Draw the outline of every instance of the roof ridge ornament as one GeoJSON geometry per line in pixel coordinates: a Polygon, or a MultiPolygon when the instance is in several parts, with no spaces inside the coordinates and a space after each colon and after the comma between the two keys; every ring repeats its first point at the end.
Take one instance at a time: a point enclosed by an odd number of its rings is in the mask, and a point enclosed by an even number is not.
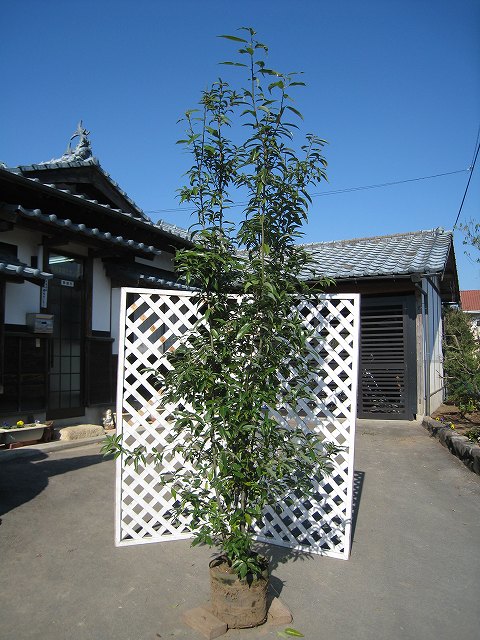
{"type": "Polygon", "coordinates": [[[83,126],[83,121],[80,120],[75,131],[71,137],[66,151],[64,155],[75,156],[77,157],[74,159],[86,159],[92,156],[91,144],[88,138],[90,131],[87,131],[83,126]],[[71,142],[79,136],[79,141],[76,147],[72,151],[71,142]]]}
{"type": "Polygon", "coordinates": [[[66,151],[60,158],[50,160],[39,164],[49,164],[59,162],[71,162],[88,160],[93,157],[90,140],[88,138],[90,131],[88,131],[84,128],[82,119],[80,120],[75,131],[70,138],[66,151]],[[72,149],[71,142],[76,138],[80,138],[75,148],[72,149]]]}

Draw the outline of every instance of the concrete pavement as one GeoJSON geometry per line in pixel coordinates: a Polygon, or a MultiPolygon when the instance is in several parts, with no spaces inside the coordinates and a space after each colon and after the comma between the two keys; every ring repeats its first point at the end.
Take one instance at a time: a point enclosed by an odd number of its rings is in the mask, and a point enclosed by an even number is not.
{"type": "MultiPolygon", "coordinates": [[[[272,548],[273,585],[295,616],[292,626],[312,640],[475,640],[479,637],[480,543],[480,479],[429,435],[418,423],[359,422],[356,441],[356,479],[360,495],[350,561],[300,555],[293,557],[285,550],[272,548]]],[[[114,463],[101,457],[98,443],[66,450],[51,450],[0,458],[0,502],[2,506],[0,584],[0,637],[4,640],[42,639],[57,640],[152,640],[170,638],[200,640],[200,636],[182,624],[181,613],[208,600],[207,560],[212,556],[209,549],[193,548],[185,541],[115,548],[113,542],[114,512],[114,463]]],[[[278,638],[277,629],[265,628],[227,632],[227,640],[278,638]]]]}

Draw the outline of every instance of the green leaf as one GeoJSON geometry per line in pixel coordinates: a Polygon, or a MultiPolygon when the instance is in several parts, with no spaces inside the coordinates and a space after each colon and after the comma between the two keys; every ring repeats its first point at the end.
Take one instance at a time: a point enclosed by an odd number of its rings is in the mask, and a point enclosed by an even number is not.
{"type": "Polygon", "coordinates": [[[277,87],[281,89],[284,89],[284,82],[280,80],[276,82],[274,82],[268,85],[268,89],[271,93],[271,90],[275,87],[277,87]]]}
{"type": "Polygon", "coordinates": [[[240,38],[236,36],[228,35],[220,35],[216,37],[227,39],[236,42],[248,43],[248,41],[244,39],[240,38]]]}
{"type": "Polygon", "coordinates": [[[288,636],[295,637],[306,637],[300,632],[292,628],[286,628],[285,630],[285,634],[288,636]]]}
{"type": "Polygon", "coordinates": [[[241,327],[236,336],[236,339],[237,341],[244,337],[249,331],[251,328],[251,324],[249,323],[247,323],[241,327]]]}
{"type": "Polygon", "coordinates": [[[244,67],[247,68],[247,65],[243,63],[234,62],[230,61],[224,61],[219,63],[219,64],[224,65],[240,67],[244,67]]]}
{"type": "Polygon", "coordinates": [[[303,117],[301,113],[295,108],[290,105],[289,104],[286,108],[293,112],[294,113],[303,120],[303,117]]]}

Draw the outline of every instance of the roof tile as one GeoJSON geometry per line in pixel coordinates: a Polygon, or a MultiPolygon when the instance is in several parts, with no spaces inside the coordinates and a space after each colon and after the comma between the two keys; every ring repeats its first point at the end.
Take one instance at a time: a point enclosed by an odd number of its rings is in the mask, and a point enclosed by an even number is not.
{"type": "Polygon", "coordinates": [[[29,266],[17,258],[13,256],[0,255],[0,272],[7,275],[47,280],[52,278],[53,274],[29,266]]]}
{"type": "MultiPolygon", "coordinates": [[[[33,165],[25,166],[11,168],[7,167],[2,168],[9,172],[20,176],[27,180],[43,184],[45,186],[56,191],[66,193],[73,197],[80,198],[96,206],[105,208],[118,214],[123,217],[128,218],[148,227],[154,227],[176,238],[183,240],[192,241],[191,235],[189,231],[180,227],[165,222],[161,220],[157,223],[153,223],[144,213],[142,218],[138,218],[133,214],[119,209],[115,209],[105,203],[99,203],[93,200],[88,199],[82,194],[71,193],[67,190],[60,189],[53,184],[47,184],[43,183],[37,178],[33,178],[23,175],[21,169],[32,169],[33,165]]],[[[68,163],[71,165],[74,163],[68,163]]]]}
{"type": "Polygon", "coordinates": [[[480,311],[480,290],[463,290],[465,291],[460,291],[461,307],[463,311],[480,311]]]}
{"type": "Polygon", "coordinates": [[[148,254],[161,255],[162,251],[151,246],[145,247],[144,243],[139,243],[131,239],[125,239],[121,236],[112,237],[112,233],[100,231],[98,228],[88,228],[84,223],[76,224],[69,219],[63,219],[59,218],[54,214],[45,214],[39,209],[28,209],[19,205],[3,205],[3,209],[19,214],[24,217],[36,219],[60,228],[65,227],[71,231],[80,235],[89,237],[92,236],[101,240],[119,244],[125,247],[137,249],[148,254]]]}
{"type": "Polygon", "coordinates": [[[387,276],[391,275],[430,274],[441,272],[446,265],[453,237],[452,232],[437,227],[437,229],[339,241],[315,243],[302,245],[313,259],[312,267],[302,275],[308,279],[324,276],[336,279],[387,276]]]}

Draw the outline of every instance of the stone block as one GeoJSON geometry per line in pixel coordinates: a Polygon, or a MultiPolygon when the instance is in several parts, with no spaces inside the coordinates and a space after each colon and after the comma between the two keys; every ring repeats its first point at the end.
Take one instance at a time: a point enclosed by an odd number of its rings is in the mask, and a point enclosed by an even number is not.
{"type": "Polygon", "coordinates": [[[476,446],[472,448],[472,464],[471,468],[473,472],[480,476],[480,448],[476,446]]]}
{"type": "Polygon", "coordinates": [[[59,439],[63,441],[70,441],[98,437],[104,435],[104,430],[102,426],[90,424],[80,424],[82,425],[69,426],[58,429],[59,439]]]}
{"type": "Polygon", "coordinates": [[[208,610],[205,605],[187,611],[183,613],[183,620],[189,627],[197,631],[209,640],[211,640],[225,634],[227,631],[227,624],[221,621],[208,610]]]}
{"type": "Polygon", "coordinates": [[[268,617],[267,622],[276,625],[283,625],[288,624],[292,622],[293,618],[292,614],[288,607],[278,598],[274,597],[268,611],[268,617]]]}

